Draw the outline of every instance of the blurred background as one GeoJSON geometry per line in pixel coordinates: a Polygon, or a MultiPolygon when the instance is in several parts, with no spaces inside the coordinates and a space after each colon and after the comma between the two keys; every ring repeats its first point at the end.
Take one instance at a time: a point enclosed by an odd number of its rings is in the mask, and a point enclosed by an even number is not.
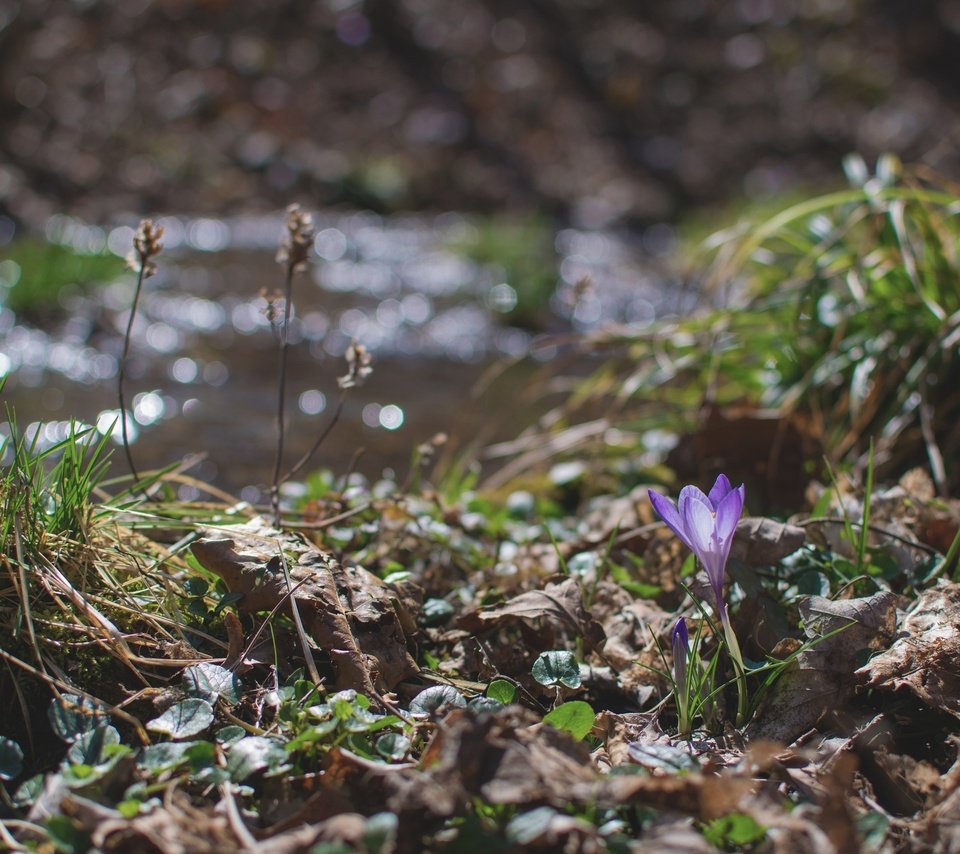
{"type": "Polygon", "coordinates": [[[960,3],[950,0],[871,0],[686,0],[641,4],[624,0],[379,0],[373,3],[348,0],[131,0],[122,4],[89,0],[4,0],[0,5],[0,95],[2,103],[0,202],[7,216],[36,226],[55,213],[68,212],[95,223],[146,210],[222,214],[282,207],[292,198],[378,210],[538,210],[589,228],[620,222],[639,225],[672,220],[692,207],[736,197],[767,197],[804,183],[835,181],[841,156],[855,150],[869,158],[887,150],[946,168],[956,165],[956,86],[960,62],[960,3]]]}
{"type": "Polygon", "coordinates": [[[524,418],[521,390],[556,347],[541,344],[544,333],[589,330],[615,321],[637,329],[696,304],[696,288],[682,263],[686,236],[728,225],[742,209],[842,184],[841,158],[857,151],[870,163],[885,151],[957,178],[960,1],[674,0],[655,4],[616,0],[240,0],[0,1],[0,372],[9,378],[2,394],[43,443],[63,438],[72,416],[107,430],[116,417],[116,370],[134,281],[121,262],[140,216],[162,218],[167,247],[141,304],[129,377],[136,456],[145,466],[167,462],[188,451],[210,452],[194,474],[256,500],[271,469],[274,341],[260,292],[281,285],[281,271],[272,261],[286,205],[295,200],[316,214],[317,236],[312,271],[297,283],[291,407],[291,456],[310,443],[332,411],[345,346],[355,337],[374,351],[377,367],[370,383],[347,400],[343,429],[324,446],[317,463],[376,474],[386,466],[403,469],[410,448],[441,430],[509,434],[524,418]],[[468,393],[494,359],[531,357],[531,368],[494,392],[468,393]],[[491,414],[505,410],[504,425],[490,426],[491,414]]]}

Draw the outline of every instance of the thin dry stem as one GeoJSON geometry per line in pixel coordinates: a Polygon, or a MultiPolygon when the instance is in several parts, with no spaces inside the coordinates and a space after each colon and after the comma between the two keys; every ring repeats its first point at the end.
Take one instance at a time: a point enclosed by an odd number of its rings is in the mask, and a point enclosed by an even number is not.
{"type": "Polygon", "coordinates": [[[140,478],[134,463],[130,445],[126,411],[125,391],[126,367],[132,335],[132,331],[144,280],[156,273],[156,264],[151,260],[163,250],[161,239],[164,229],[150,220],[142,220],[133,238],[134,249],[127,259],[127,264],[137,271],[137,281],[133,300],[125,332],[123,348],[118,369],[118,396],[123,448],[133,481],[133,489],[137,488],[140,478]]]}
{"type": "Polygon", "coordinates": [[[301,470],[309,462],[336,425],[342,413],[346,395],[346,389],[342,389],[339,397],[333,415],[312,446],[279,481],[278,486],[287,482],[301,470]]]}
{"type": "Polygon", "coordinates": [[[294,271],[294,264],[288,264],[286,274],[283,324],[280,333],[280,340],[278,370],[278,394],[276,418],[277,447],[272,481],[271,504],[275,527],[279,527],[281,521],[279,503],[280,471],[282,463],[285,439],[285,429],[284,414],[288,348],[289,348],[288,327],[291,311],[292,284],[294,271]]]}
{"type": "Polygon", "coordinates": [[[303,653],[305,662],[311,679],[315,685],[321,685],[321,680],[302,621],[296,599],[294,595],[286,557],[282,549],[282,545],[278,540],[277,547],[281,565],[287,589],[291,612],[303,653]]]}
{"type": "Polygon", "coordinates": [[[280,339],[278,362],[278,396],[276,422],[277,444],[271,491],[271,504],[275,525],[279,527],[281,521],[279,491],[282,482],[280,476],[285,440],[284,410],[289,342],[289,326],[292,308],[292,293],[293,277],[296,272],[306,270],[310,248],[313,242],[314,230],[311,216],[301,210],[298,205],[291,205],[287,210],[286,232],[276,258],[277,262],[285,266],[284,307],[282,327],[279,331],[280,339]]]}

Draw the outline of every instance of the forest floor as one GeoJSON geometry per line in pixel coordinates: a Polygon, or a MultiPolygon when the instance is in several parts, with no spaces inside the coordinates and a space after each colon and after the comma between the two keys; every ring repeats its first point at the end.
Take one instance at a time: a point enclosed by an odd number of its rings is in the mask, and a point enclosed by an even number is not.
{"type": "Polygon", "coordinates": [[[815,508],[782,521],[748,515],[739,522],[727,568],[727,601],[746,664],[747,715],[737,722],[737,688],[710,591],[687,548],[655,517],[644,484],[599,494],[570,468],[536,490],[489,496],[449,477],[441,490],[419,483],[330,483],[275,528],[250,506],[168,504],[131,499],[91,504],[72,532],[29,540],[29,508],[12,527],[3,593],[5,738],[0,739],[0,776],[5,781],[3,837],[9,848],[69,851],[631,851],[951,851],[960,845],[960,764],[957,759],[960,584],[955,583],[957,503],[935,499],[931,481],[919,470],[874,493],[809,487],[815,508]],[[697,708],[688,735],[679,735],[671,629],[683,615],[708,676],[693,694],[697,708]]]}

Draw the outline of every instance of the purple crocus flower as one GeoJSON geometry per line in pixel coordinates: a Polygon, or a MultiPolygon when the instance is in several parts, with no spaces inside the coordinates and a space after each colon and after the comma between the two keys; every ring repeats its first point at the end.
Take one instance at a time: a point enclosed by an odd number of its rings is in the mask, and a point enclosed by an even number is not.
{"type": "Polygon", "coordinates": [[[735,530],[743,509],[745,494],[744,485],[733,488],[728,478],[721,473],[707,495],[695,486],[686,486],[681,490],[677,504],[653,490],[647,490],[653,507],[667,525],[693,552],[705,570],[715,597],[716,609],[722,621],[726,625],[726,608],[723,597],[725,570],[735,530]]]}

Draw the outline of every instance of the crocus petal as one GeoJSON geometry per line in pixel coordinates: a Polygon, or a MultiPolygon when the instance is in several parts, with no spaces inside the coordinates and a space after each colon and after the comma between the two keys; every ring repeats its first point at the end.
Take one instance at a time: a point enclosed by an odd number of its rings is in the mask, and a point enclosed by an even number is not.
{"type": "Polygon", "coordinates": [[[727,494],[716,506],[716,524],[715,529],[717,538],[722,544],[727,544],[732,540],[732,536],[742,513],[745,494],[743,485],[727,494]]]}
{"type": "Polygon", "coordinates": [[[713,552],[700,561],[703,566],[715,598],[715,604],[718,613],[722,614],[725,608],[724,598],[725,567],[726,557],[722,554],[713,552]]]}
{"type": "Polygon", "coordinates": [[[717,478],[713,486],[710,490],[708,496],[713,506],[715,511],[719,504],[733,489],[732,485],[725,474],[720,474],[717,478]]]}
{"type": "Polygon", "coordinates": [[[695,499],[709,507],[711,503],[707,495],[695,485],[687,485],[681,489],[677,503],[684,503],[691,499],[695,499]]]}
{"type": "Polygon", "coordinates": [[[693,544],[686,533],[684,523],[677,508],[671,500],[650,489],[648,493],[652,506],[663,521],[688,548],[694,550],[693,544]]]}
{"type": "Polygon", "coordinates": [[[696,486],[689,485],[682,488],[678,498],[678,507],[681,517],[685,518],[685,508],[688,503],[693,502],[701,503],[704,506],[712,513],[714,510],[713,506],[708,497],[696,486]]]}
{"type": "Polygon", "coordinates": [[[691,496],[687,501],[681,503],[680,510],[682,516],[684,529],[691,544],[692,549],[700,560],[706,565],[709,559],[709,555],[714,551],[714,517],[708,505],[691,496]]]}

